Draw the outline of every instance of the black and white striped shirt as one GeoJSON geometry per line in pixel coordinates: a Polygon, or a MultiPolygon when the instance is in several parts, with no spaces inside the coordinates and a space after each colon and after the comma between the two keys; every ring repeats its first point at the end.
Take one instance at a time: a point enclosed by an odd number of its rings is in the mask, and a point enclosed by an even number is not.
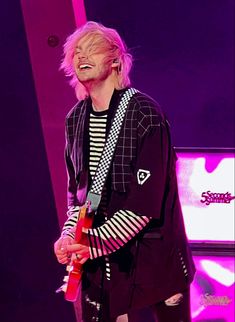
{"type": "MultiPolygon", "coordinates": [[[[91,259],[110,254],[110,253],[114,252],[124,245],[145,227],[150,220],[148,217],[136,215],[136,214],[129,210],[119,210],[109,219],[105,218],[105,223],[99,227],[90,229],[87,231],[90,244],[90,255],[91,259]]],[[[104,147],[106,134],[107,110],[106,111],[98,112],[93,111],[90,115],[89,124],[89,150],[90,154],[89,161],[89,170],[92,178],[94,175],[104,147]]],[[[74,206],[69,211],[69,219],[66,221],[62,230],[62,235],[68,235],[73,236],[70,232],[72,228],[76,225],[79,207],[74,206]]],[[[102,198],[102,204],[99,206],[105,208],[106,194],[105,189],[102,198]]]]}

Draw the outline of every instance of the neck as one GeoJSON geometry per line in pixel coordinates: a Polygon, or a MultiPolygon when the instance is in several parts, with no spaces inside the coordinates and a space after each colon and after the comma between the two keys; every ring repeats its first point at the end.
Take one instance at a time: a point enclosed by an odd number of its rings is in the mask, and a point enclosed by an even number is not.
{"type": "Polygon", "coordinates": [[[91,98],[93,107],[95,111],[103,111],[108,109],[109,107],[110,101],[114,91],[115,87],[115,83],[107,79],[103,81],[95,83],[93,81],[87,88],[88,92],[91,98]]]}

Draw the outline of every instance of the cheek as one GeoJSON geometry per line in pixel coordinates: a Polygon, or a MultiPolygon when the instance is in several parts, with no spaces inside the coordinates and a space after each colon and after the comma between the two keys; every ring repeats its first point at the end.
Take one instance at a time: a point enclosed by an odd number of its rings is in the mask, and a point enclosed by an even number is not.
{"type": "Polygon", "coordinates": [[[106,59],[102,60],[101,64],[100,64],[104,70],[108,71],[112,69],[112,60],[111,62],[110,58],[104,58],[106,59]]]}
{"type": "Polygon", "coordinates": [[[113,59],[111,57],[107,56],[105,57],[104,57],[102,61],[104,65],[110,66],[109,65],[111,66],[113,59]]]}
{"type": "Polygon", "coordinates": [[[74,55],[72,59],[72,65],[74,69],[77,67],[78,60],[76,55],[74,55]]]}

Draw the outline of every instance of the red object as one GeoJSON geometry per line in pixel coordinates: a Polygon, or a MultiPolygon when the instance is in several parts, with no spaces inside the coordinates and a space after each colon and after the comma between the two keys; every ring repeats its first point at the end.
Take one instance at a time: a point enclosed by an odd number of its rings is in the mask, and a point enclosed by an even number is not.
{"type": "MultiPolygon", "coordinates": [[[[68,267],[68,272],[69,270],[68,276],[67,287],[65,291],[65,298],[68,302],[69,301],[75,302],[77,299],[79,290],[79,286],[81,281],[82,273],[82,266],[76,258],[75,260],[73,255],[70,263],[68,267]]],[[[85,205],[80,209],[79,214],[79,219],[77,223],[75,234],[75,239],[76,243],[87,245],[87,237],[82,231],[83,227],[88,229],[91,228],[92,224],[92,216],[88,214],[88,205],[85,205]]]]}

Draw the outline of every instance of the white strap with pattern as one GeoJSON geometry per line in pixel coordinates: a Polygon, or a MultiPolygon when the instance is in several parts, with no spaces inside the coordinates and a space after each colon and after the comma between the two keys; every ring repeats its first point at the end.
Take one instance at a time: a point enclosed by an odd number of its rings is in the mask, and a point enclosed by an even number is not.
{"type": "Polygon", "coordinates": [[[135,88],[129,88],[123,95],[120,102],[118,107],[109,133],[98,165],[96,171],[93,182],[92,183],[91,188],[87,196],[87,200],[90,204],[91,210],[96,211],[98,207],[101,198],[101,194],[104,186],[114,152],[118,139],[121,128],[128,105],[131,98],[134,94],[138,92],[135,88]]]}

